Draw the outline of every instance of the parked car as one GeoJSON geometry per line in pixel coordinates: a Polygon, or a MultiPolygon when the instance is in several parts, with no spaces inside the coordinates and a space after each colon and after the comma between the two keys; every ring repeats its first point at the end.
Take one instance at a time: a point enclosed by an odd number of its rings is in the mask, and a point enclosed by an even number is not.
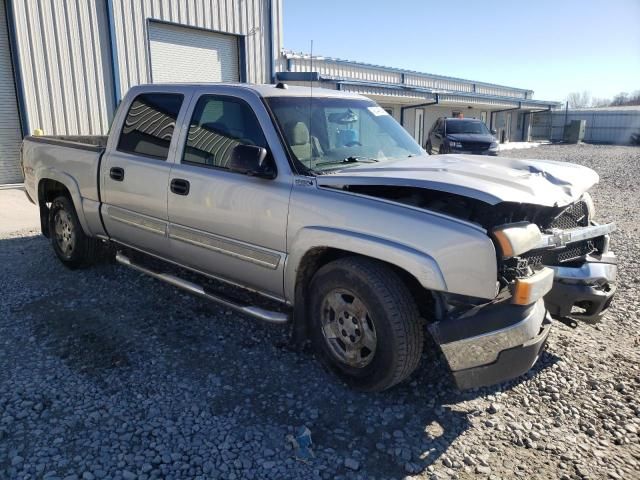
{"type": "Polygon", "coordinates": [[[382,391],[402,381],[418,366],[427,332],[439,346],[460,389],[492,384],[523,374],[536,362],[550,331],[550,315],[574,315],[573,307],[581,309],[581,318],[592,320],[604,314],[615,291],[616,260],[607,239],[614,226],[593,224],[594,207],[587,191],[599,178],[588,168],[565,163],[497,158],[487,162],[475,156],[429,158],[405,130],[380,107],[365,97],[338,91],[297,87],[212,84],[206,85],[139,85],[130,90],[119,106],[108,137],[31,136],[23,140],[22,157],[27,195],[39,206],[42,230],[62,263],[72,269],[92,264],[104,244],[115,246],[119,263],[252,317],[274,323],[291,323],[295,343],[310,340],[326,364],[350,385],[365,391],[382,391]],[[249,297],[222,293],[193,278],[212,277],[253,293],[249,297]]]}
{"type": "Polygon", "coordinates": [[[464,153],[486,155],[497,155],[498,149],[498,143],[495,137],[496,130],[489,130],[483,121],[477,119],[457,118],[450,118],[442,117],[437,119],[428,134],[428,139],[425,149],[430,154],[464,153]]]}

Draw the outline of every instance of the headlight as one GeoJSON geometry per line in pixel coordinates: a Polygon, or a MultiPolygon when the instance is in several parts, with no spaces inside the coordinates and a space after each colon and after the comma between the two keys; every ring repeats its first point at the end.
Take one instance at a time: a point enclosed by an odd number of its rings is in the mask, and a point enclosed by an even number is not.
{"type": "Polygon", "coordinates": [[[537,225],[527,222],[510,224],[495,228],[492,233],[493,236],[500,248],[503,258],[507,258],[517,256],[530,250],[536,246],[542,240],[542,235],[537,225]]]}
{"type": "Polygon", "coordinates": [[[462,147],[462,142],[450,141],[450,147],[452,148],[456,148],[461,149],[462,147]]]}
{"type": "Polygon", "coordinates": [[[591,196],[587,191],[585,194],[584,192],[582,199],[585,203],[587,206],[588,213],[588,217],[589,221],[592,221],[595,217],[595,206],[593,200],[591,196]]]}
{"type": "Polygon", "coordinates": [[[496,142],[492,142],[490,145],[489,149],[494,150],[498,148],[498,143],[496,142]]]}

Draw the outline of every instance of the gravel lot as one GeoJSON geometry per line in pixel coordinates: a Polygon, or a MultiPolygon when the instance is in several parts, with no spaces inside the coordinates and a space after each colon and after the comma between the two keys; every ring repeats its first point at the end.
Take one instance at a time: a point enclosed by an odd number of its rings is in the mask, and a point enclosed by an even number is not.
{"type": "Polygon", "coordinates": [[[547,350],[531,374],[503,386],[459,393],[452,386],[437,355],[428,353],[411,381],[381,395],[353,393],[324,372],[310,352],[294,352],[286,347],[286,329],[253,322],[121,267],[106,263],[84,271],[68,272],[56,259],[47,241],[34,230],[0,234],[0,294],[0,478],[223,478],[227,479],[342,478],[541,478],[640,478],[640,348],[638,287],[640,283],[640,148],[584,146],[551,146],[508,152],[509,156],[573,161],[597,169],[602,180],[593,192],[601,221],[616,220],[618,228],[611,241],[621,263],[619,295],[605,321],[597,327],[582,325],[575,330],[555,321],[547,350]],[[304,425],[310,429],[316,457],[307,463],[297,460],[287,437],[304,425]]]}

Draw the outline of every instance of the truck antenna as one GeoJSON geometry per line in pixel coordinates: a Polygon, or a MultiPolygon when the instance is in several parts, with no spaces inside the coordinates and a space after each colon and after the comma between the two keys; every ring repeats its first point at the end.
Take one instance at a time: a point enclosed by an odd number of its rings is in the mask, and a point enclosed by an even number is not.
{"type": "Polygon", "coordinates": [[[312,109],[313,101],[313,39],[311,39],[310,44],[310,88],[309,111],[309,133],[310,163],[310,167],[314,166],[313,165],[313,143],[311,134],[312,130],[312,119],[313,113],[312,109]]]}

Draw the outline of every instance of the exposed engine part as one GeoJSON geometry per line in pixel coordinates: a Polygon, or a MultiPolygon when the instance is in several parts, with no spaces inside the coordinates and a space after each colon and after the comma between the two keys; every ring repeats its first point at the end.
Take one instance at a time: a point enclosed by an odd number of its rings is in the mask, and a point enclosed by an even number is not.
{"type": "MultiPolygon", "coordinates": [[[[440,213],[463,220],[475,223],[490,231],[496,226],[524,221],[536,224],[543,233],[550,233],[554,230],[564,230],[588,226],[590,221],[589,203],[582,199],[568,206],[558,207],[548,207],[536,205],[511,203],[505,202],[494,206],[481,201],[463,196],[424,188],[391,186],[362,185],[344,185],[343,189],[359,194],[386,199],[440,213]]],[[[587,255],[604,251],[606,238],[602,237],[572,243],[562,247],[552,249],[548,248],[530,251],[520,256],[499,261],[499,281],[503,289],[512,283],[515,279],[528,276],[544,265],[549,266],[570,265],[574,261],[578,261],[587,255]]]]}
{"type": "Polygon", "coordinates": [[[547,207],[536,205],[510,203],[506,202],[497,205],[493,205],[474,199],[450,193],[414,187],[383,186],[369,185],[365,186],[357,185],[345,185],[343,189],[356,193],[390,200],[445,214],[455,218],[476,223],[489,230],[496,226],[504,224],[525,221],[537,224],[543,232],[555,228],[565,229],[588,225],[589,217],[587,203],[581,200],[571,205],[562,207],[547,207]]]}

